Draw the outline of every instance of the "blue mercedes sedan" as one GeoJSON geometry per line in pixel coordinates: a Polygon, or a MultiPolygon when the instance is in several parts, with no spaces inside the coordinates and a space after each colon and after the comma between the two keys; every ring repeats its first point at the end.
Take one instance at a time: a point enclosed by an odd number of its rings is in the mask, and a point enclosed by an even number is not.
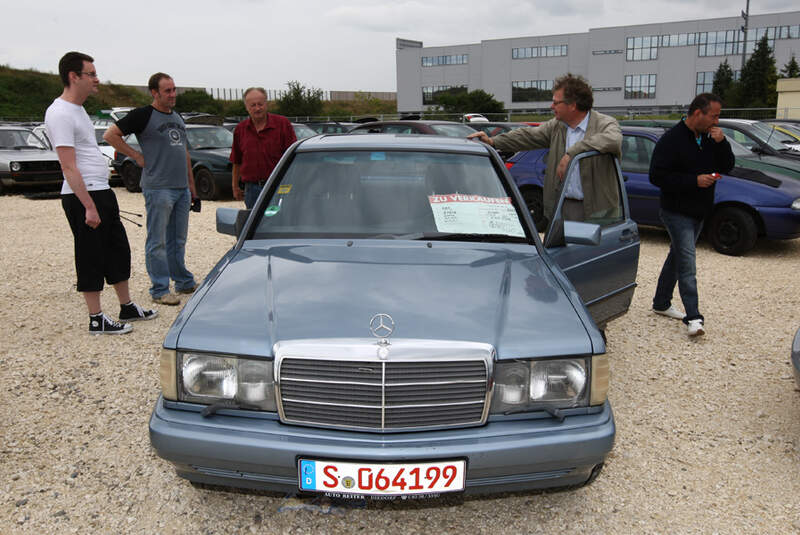
{"type": "MultiPolygon", "coordinates": [[[[705,224],[704,233],[717,252],[736,256],[745,254],[754,247],[759,236],[771,239],[794,239],[800,237],[800,182],[793,177],[792,171],[779,168],[757,169],[748,158],[752,153],[732,142],[737,160],[736,166],[716,184],[713,212],[705,224]]],[[[628,127],[623,127],[622,157],[621,166],[632,217],[637,223],[644,225],[663,226],[659,216],[660,189],[649,181],[650,160],[657,141],[664,132],[663,128],[628,127]]],[[[545,170],[547,149],[518,152],[506,163],[540,229],[547,224],[542,215],[542,187],[545,170]]]]}
{"type": "Polygon", "coordinates": [[[563,221],[560,202],[542,240],[502,160],[492,148],[464,139],[433,136],[378,134],[366,136],[319,136],[298,141],[284,154],[252,211],[218,208],[217,231],[238,237],[235,245],[218,262],[175,320],[164,341],[160,362],[161,391],[150,420],[150,440],[157,454],[173,464],[178,475],[193,482],[349,498],[433,497],[448,493],[483,493],[587,484],[598,475],[615,441],[615,424],[608,398],[609,367],[603,330],[610,320],[627,313],[634,290],[640,243],[618,178],[620,205],[597,221],[563,221]]]}

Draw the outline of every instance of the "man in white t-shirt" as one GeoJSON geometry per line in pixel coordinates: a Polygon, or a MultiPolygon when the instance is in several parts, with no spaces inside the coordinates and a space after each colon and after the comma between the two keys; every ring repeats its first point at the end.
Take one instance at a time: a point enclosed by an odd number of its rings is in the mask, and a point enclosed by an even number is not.
{"type": "Polygon", "coordinates": [[[45,124],[49,138],[56,150],[65,180],[61,190],[62,205],[74,237],[75,262],[77,275],[77,290],[83,294],[90,316],[89,333],[94,334],[124,334],[133,330],[130,321],[154,319],[158,311],[144,309],[131,300],[128,282],[130,275],[130,249],[126,233],[120,219],[116,197],[109,186],[107,163],[97,144],[93,125],[82,105],[90,94],[98,92],[99,80],[90,56],[77,52],[68,52],[59,61],[59,72],[64,88],[62,95],[49,106],[45,115],[45,124]],[[100,298],[104,280],[115,288],[120,304],[120,322],[115,321],[102,312],[100,298]]]}

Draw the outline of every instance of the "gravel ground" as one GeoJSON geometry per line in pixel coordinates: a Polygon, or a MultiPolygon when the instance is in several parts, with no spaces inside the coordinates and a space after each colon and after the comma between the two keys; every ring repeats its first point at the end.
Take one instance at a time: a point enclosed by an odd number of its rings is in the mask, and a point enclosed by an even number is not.
{"type": "MultiPolygon", "coordinates": [[[[430,502],[373,502],[365,504],[329,504],[271,494],[199,489],[176,477],[170,465],[155,456],[149,446],[147,423],[158,389],[157,356],[162,339],[180,308],[159,306],[160,318],[136,325],[133,334],[116,337],[89,337],[84,303],[74,287],[72,239],[58,200],[29,200],[19,195],[0,197],[0,298],[1,302],[0,389],[0,533],[288,533],[331,532],[644,533],[800,533],[800,395],[793,383],[789,354],[793,333],[800,324],[800,294],[796,282],[800,242],[762,242],[745,258],[725,257],[702,244],[698,252],[699,288],[708,334],[689,341],[682,323],[649,313],[655,281],[669,243],[663,231],[643,229],[637,289],[630,312],[607,328],[612,375],[610,394],[618,428],[617,441],[602,475],[589,487],[570,491],[443,499],[430,502]]],[[[191,214],[186,264],[201,279],[234,240],[214,232],[215,207],[240,205],[233,202],[207,203],[200,214],[191,214]]],[[[133,254],[132,293],[137,302],[148,304],[148,282],[144,266],[144,230],[126,223],[133,254]]],[[[144,213],[143,197],[115,188],[122,210],[144,213]]],[[[115,316],[119,312],[112,289],[103,293],[103,308],[115,316]]]]}

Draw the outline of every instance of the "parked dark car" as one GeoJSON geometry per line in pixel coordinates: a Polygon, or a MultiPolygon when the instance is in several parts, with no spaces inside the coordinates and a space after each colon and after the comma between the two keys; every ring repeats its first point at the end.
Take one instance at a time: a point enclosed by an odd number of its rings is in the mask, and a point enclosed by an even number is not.
{"type": "Polygon", "coordinates": [[[6,126],[0,125],[0,195],[16,187],[39,186],[60,186],[63,180],[62,170],[56,153],[50,149],[48,144],[34,133],[31,129],[17,126],[6,126]]]}
{"type": "MultiPolygon", "coordinates": [[[[229,160],[233,137],[230,131],[220,126],[196,125],[188,124],[186,128],[188,147],[191,160],[197,194],[202,200],[213,200],[231,194],[232,180],[232,165],[229,160]]],[[[132,192],[141,191],[140,183],[142,170],[132,158],[115,151],[114,166],[122,177],[123,182],[127,190],[132,192]]],[[[125,141],[135,149],[140,150],[138,141],[134,134],[125,137],[125,141]]]]}
{"type": "Polygon", "coordinates": [[[397,120],[395,121],[379,121],[362,124],[357,126],[350,130],[350,134],[365,134],[378,133],[401,134],[416,134],[435,135],[464,138],[476,131],[465,124],[446,121],[422,120],[397,120]]]}
{"type": "MultiPolygon", "coordinates": [[[[777,167],[767,171],[745,167],[737,159],[737,166],[716,184],[714,210],[706,225],[705,234],[718,252],[730,255],[741,255],[753,248],[759,235],[770,239],[794,239],[800,237],[800,182],[781,173],[781,169],[777,167]]],[[[650,160],[657,140],[664,132],[663,128],[623,127],[622,166],[632,219],[641,224],[662,226],[659,216],[660,190],[649,181],[650,160]]],[[[533,214],[541,213],[541,199],[547,149],[519,152],[506,163],[533,214]]]]}
{"type": "Polygon", "coordinates": [[[634,290],[639,251],[637,227],[627,216],[627,202],[603,224],[562,221],[560,201],[553,224],[542,243],[512,181],[495,151],[484,144],[440,136],[322,135],[293,144],[265,186],[253,210],[217,209],[217,229],[238,239],[191,297],[165,337],[160,362],[162,392],[150,419],[150,441],[159,456],[173,463],[178,475],[194,482],[344,497],[430,497],[449,492],[486,493],[586,484],[595,479],[614,443],[615,425],[608,399],[608,362],[601,327],[628,310],[634,290]]]}

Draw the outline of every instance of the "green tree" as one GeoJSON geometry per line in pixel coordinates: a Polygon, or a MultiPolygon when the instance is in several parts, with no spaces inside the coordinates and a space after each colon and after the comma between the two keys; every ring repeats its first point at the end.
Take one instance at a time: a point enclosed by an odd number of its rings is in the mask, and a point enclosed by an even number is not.
{"type": "Polygon", "coordinates": [[[714,75],[712,90],[712,93],[716,95],[725,101],[727,101],[727,96],[731,87],[734,82],[734,74],[726,58],[719,66],[714,75]]]}
{"type": "Polygon", "coordinates": [[[776,90],[777,74],[775,59],[769,46],[766,34],[757,44],[755,50],[742,69],[740,81],[741,99],[738,105],[744,107],[774,107],[777,103],[777,94],[776,90]]]}
{"type": "Polygon", "coordinates": [[[223,107],[222,102],[216,100],[209,94],[202,90],[187,90],[177,96],[175,109],[179,112],[187,112],[191,111],[208,113],[213,114],[221,114],[223,107]]]}
{"type": "Polygon", "coordinates": [[[276,100],[276,112],[282,115],[292,117],[305,116],[309,117],[314,116],[318,116],[321,114],[323,107],[322,99],[323,91],[317,88],[307,88],[298,81],[291,81],[287,83],[288,91],[281,97],[276,100]]]}
{"type": "Polygon", "coordinates": [[[791,78],[800,77],[800,67],[797,62],[794,54],[793,54],[790,61],[784,65],[780,72],[780,78],[791,78]]]}
{"type": "Polygon", "coordinates": [[[436,97],[436,104],[446,113],[504,113],[504,108],[502,103],[494,99],[494,96],[482,90],[476,90],[471,92],[443,93],[436,97]]]}

